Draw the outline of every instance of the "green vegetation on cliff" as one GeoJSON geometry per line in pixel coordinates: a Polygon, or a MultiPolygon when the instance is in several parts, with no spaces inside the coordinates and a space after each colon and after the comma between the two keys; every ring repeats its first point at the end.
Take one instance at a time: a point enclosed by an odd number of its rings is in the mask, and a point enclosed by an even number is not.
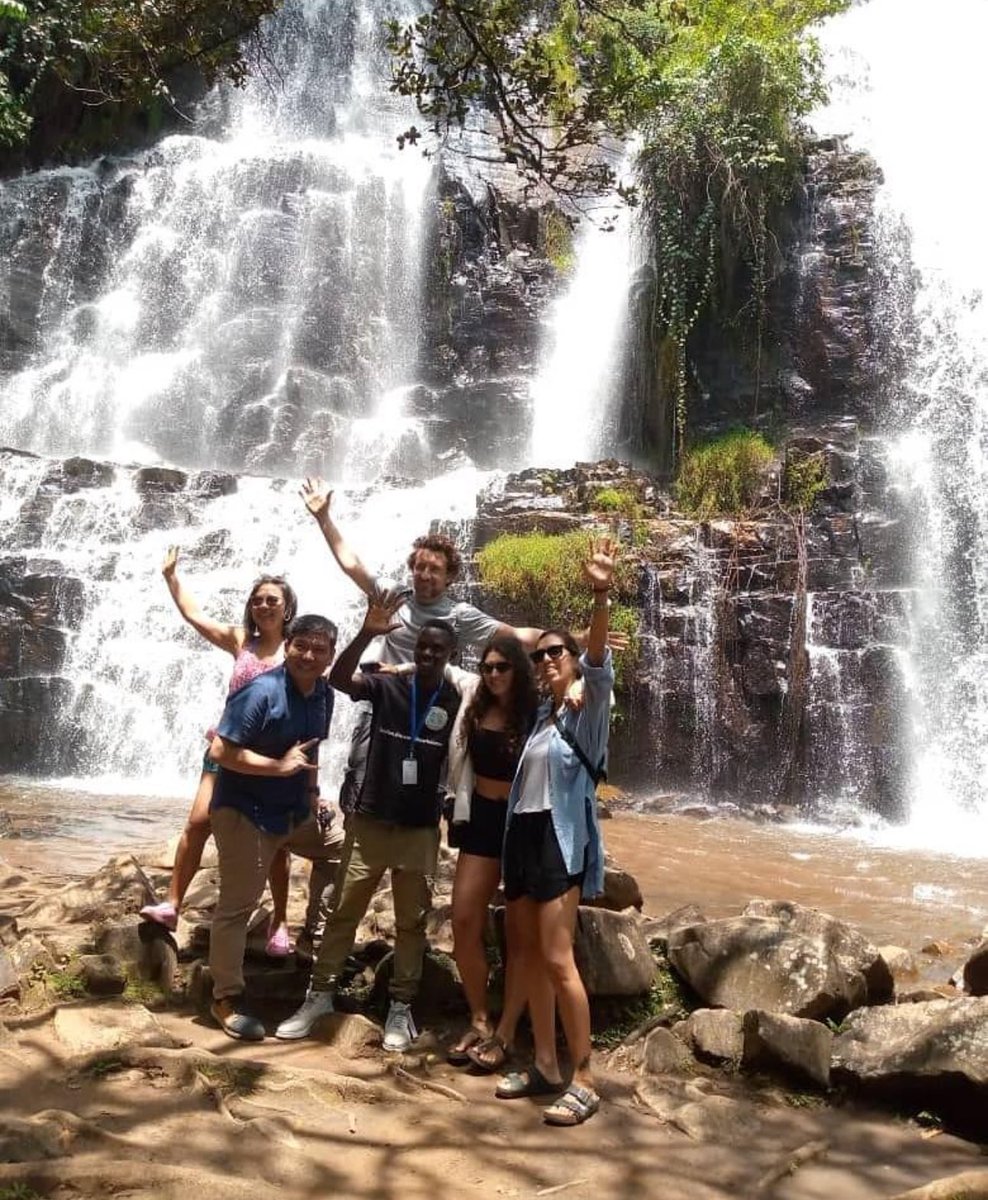
{"type": "MultiPolygon", "coordinates": [[[[586,627],[590,613],[590,595],[581,569],[587,553],[589,533],[584,530],[561,534],[530,533],[501,535],[482,548],[477,555],[478,575],[484,588],[497,597],[500,607],[510,610],[515,620],[546,628],[552,627],[578,629],[586,627]]],[[[623,670],[637,655],[638,614],[629,604],[634,601],[635,572],[626,560],[619,560],[615,596],[610,615],[610,629],[628,634],[631,641],[628,649],[614,656],[619,686],[622,681],[623,670]]]]}
{"type": "Polygon", "coordinates": [[[252,57],[251,37],[262,18],[277,9],[281,0],[19,0],[0,0],[0,151],[30,143],[38,155],[97,148],[139,111],[152,121],[174,105],[167,79],[178,67],[194,67],[207,85],[222,77],[240,85],[246,78],[252,57]]]}
{"type": "Polygon", "coordinates": [[[743,515],[754,507],[774,456],[773,448],[761,434],[748,430],[733,432],[688,450],[682,458],[674,489],[677,502],[684,513],[702,519],[718,515],[743,515]]]}

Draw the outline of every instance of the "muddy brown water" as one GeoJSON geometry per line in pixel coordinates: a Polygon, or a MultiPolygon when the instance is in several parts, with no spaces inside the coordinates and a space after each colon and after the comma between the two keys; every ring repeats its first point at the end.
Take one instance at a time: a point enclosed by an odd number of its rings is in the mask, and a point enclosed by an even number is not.
{"type": "MultiPolygon", "coordinates": [[[[849,920],[878,945],[895,944],[917,952],[933,940],[949,944],[944,960],[922,956],[923,977],[931,982],[944,981],[988,923],[988,859],[878,847],[853,834],[790,826],[757,824],[734,817],[702,820],[690,816],[618,813],[603,825],[608,850],[621,866],[636,876],[645,896],[645,911],[657,916],[692,901],[710,918],[735,913],[752,897],[794,900],[849,920]]],[[[111,854],[165,841],[180,831],[190,799],[101,795],[26,781],[0,782],[0,861],[57,875],[86,873],[101,865],[111,854]]]]}

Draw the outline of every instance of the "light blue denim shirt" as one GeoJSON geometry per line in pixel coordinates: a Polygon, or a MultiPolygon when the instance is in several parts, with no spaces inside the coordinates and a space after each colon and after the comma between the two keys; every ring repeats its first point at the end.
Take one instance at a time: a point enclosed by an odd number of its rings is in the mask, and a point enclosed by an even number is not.
{"type": "MultiPolygon", "coordinates": [[[[582,896],[588,898],[602,893],[604,880],[604,853],[598,818],[594,784],[588,772],[555,727],[551,734],[548,761],[552,822],[568,874],[585,873],[582,896]]],[[[610,716],[610,700],[614,679],[611,651],[607,648],[603,665],[596,667],[589,664],[584,653],[579,660],[584,684],[584,703],[579,713],[566,708],[559,719],[595,767],[606,759],[610,716]]],[[[519,799],[521,771],[526,745],[508,800],[508,823],[519,799]]],[[[552,702],[545,702],[539,711],[536,728],[552,711],[552,702]]]]}

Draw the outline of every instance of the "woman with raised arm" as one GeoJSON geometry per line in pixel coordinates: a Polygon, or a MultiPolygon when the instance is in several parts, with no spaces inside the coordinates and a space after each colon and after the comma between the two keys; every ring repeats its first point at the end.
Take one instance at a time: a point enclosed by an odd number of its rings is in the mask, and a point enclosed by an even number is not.
{"type": "MultiPolygon", "coordinates": [[[[281,576],[261,575],[249,592],[241,625],[222,624],[206,616],[177,576],[178,547],[169,547],[161,572],[174,602],[183,618],[204,638],[233,657],[234,664],[227,695],[231,695],[257,676],[282,664],[285,630],[296,614],[297,602],[293,589],[281,576]]],[[[140,916],[174,931],[184,896],[200,865],[202,854],[211,831],[209,810],[218,768],[205,751],[197,793],[176,850],[167,901],[142,908],[140,916]]],[[[269,877],[273,910],[265,952],[273,957],[286,957],[291,951],[286,919],[291,855],[282,851],[273,861],[269,877]]],[[[207,748],[214,731],[206,732],[207,748]]]]}
{"type": "Polygon", "coordinates": [[[496,634],[483,649],[477,674],[449,666],[446,673],[464,701],[451,738],[448,782],[456,795],[449,840],[459,851],[452,892],[452,919],[455,959],[470,1010],[470,1026],[448,1052],[448,1062],[457,1066],[471,1063],[487,1072],[501,1068],[512,1050],[516,1025],[525,1004],[511,947],[514,940],[509,930],[503,1012],[496,1030],[488,1010],[488,967],[484,939],[489,905],[499,887],[508,797],[517,766],[538,706],[538,693],[529,656],[519,638],[496,634]]]}
{"type": "Polygon", "coordinates": [[[531,655],[545,698],[523,751],[509,798],[503,865],[505,898],[519,945],[524,992],[527,997],[535,1047],[535,1062],[525,1071],[504,1076],[495,1091],[499,1098],[563,1094],[543,1113],[547,1124],[576,1125],[588,1119],[600,1107],[590,1067],[591,1043],[588,996],[576,966],[573,948],[577,910],[581,896],[589,898],[603,891],[604,857],[596,803],[596,786],[604,774],[614,673],[607,638],[611,588],[617,547],[612,538],[593,539],[583,570],[594,599],[586,650],[582,653],[569,630],[545,630],[531,655]],[[555,1009],[558,1004],[572,1068],[572,1079],[565,1091],[556,1052],[555,1009]],[[564,703],[567,690],[578,676],[584,684],[582,708],[575,710],[564,703]]]}

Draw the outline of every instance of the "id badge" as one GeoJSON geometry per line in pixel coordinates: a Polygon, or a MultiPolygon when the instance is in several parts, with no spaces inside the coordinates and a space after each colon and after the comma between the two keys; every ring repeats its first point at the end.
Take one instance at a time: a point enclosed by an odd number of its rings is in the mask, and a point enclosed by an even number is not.
{"type": "Polygon", "coordinates": [[[416,786],[418,781],[417,760],[413,758],[407,758],[402,761],[402,784],[405,786],[416,786]]]}

